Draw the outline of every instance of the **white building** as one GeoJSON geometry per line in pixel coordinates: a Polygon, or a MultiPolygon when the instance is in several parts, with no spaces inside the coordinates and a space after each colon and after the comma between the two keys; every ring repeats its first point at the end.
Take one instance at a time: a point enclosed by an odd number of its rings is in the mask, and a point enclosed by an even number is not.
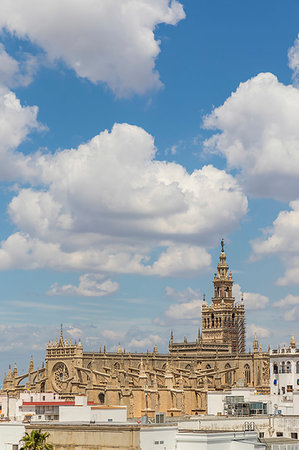
{"type": "Polygon", "coordinates": [[[87,397],[83,396],[75,396],[75,399],[71,401],[61,398],[57,394],[51,393],[21,393],[18,399],[13,398],[1,397],[0,401],[2,405],[2,415],[9,418],[14,421],[21,422],[45,422],[49,421],[68,422],[86,422],[90,423],[107,422],[117,422],[122,423],[127,421],[127,410],[126,406],[115,406],[107,407],[95,404],[87,401],[87,397]]]}
{"type": "Polygon", "coordinates": [[[149,425],[142,427],[140,431],[140,444],[141,450],[196,450],[239,450],[243,450],[266,449],[265,444],[259,443],[257,432],[249,431],[233,431],[203,430],[198,428],[198,421],[192,422],[171,423],[165,424],[159,426],[149,425]]]}
{"type": "Polygon", "coordinates": [[[289,398],[292,398],[293,392],[299,392],[299,347],[297,350],[294,335],[292,338],[289,347],[279,347],[276,349],[270,350],[270,384],[271,394],[280,395],[284,395],[289,398]]]}

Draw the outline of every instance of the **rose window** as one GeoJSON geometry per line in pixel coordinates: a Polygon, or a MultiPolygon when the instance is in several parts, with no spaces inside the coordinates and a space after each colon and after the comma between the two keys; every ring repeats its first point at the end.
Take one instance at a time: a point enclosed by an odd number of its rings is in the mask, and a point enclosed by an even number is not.
{"type": "Polygon", "coordinates": [[[53,383],[56,390],[61,391],[63,388],[63,381],[66,381],[69,377],[69,375],[67,367],[63,362],[60,362],[55,365],[53,369],[53,383]]]}

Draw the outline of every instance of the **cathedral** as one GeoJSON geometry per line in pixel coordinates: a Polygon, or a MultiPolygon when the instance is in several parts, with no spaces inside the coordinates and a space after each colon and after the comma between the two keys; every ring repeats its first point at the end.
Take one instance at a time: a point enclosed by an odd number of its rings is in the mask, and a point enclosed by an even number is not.
{"type": "Polygon", "coordinates": [[[245,309],[243,299],[237,302],[232,293],[233,279],[227,262],[222,239],[219,262],[213,279],[214,293],[211,304],[207,303],[204,296],[202,307],[202,328],[194,342],[188,342],[186,338],[181,342],[176,342],[171,331],[168,354],[160,354],[155,344],[152,352],[142,353],[125,352],[119,344],[117,352],[107,352],[105,347],[98,352],[85,352],[81,342],[66,341],[61,328],[60,338],[47,344],[45,361],[42,368],[35,369],[31,356],[28,373],[19,375],[16,365],[5,374],[1,393],[13,397],[26,390],[33,392],[55,392],[64,398],[71,399],[76,395],[87,395],[89,400],[104,405],[127,405],[128,417],[135,418],[145,415],[152,417],[158,412],[164,412],[167,416],[174,417],[185,415],[204,414],[207,409],[206,395],[208,390],[221,390],[234,386],[246,386],[255,387],[258,393],[269,393],[269,353],[262,350],[255,336],[252,351],[245,352],[245,309]]]}

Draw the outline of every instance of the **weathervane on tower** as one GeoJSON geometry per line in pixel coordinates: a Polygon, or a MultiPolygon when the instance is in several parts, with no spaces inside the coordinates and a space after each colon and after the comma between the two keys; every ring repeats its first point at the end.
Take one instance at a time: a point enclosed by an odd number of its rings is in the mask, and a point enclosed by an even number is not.
{"type": "Polygon", "coordinates": [[[224,252],[224,240],[222,237],[221,244],[222,252],[224,252]]]}

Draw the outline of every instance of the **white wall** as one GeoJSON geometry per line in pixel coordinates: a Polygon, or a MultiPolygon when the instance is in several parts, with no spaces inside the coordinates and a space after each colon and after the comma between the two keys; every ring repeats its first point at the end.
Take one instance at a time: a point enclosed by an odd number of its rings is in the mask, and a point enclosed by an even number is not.
{"type": "Polygon", "coordinates": [[[20,424],[16,424],[0,423],[0,450],[10,450],[12,449],[12,445],[17,445],[24,435],[25,433],[25,429],[24,425],[20,424]]]}
{"type": "Polygon", "coordinates": [[[91,418],[91,408],[88,406],[59,406],[59,421],[62,422],[90,422],[91,418]]]}
{"type": "Polygon", "coordinates": [[[126,407],[116,408],[95,408],[91,407],[91,420],[97,422],[126,422],[127,420],[127,409],[126,407]]]}
{"type": "Polygon", "coordinates": [[[161,425],[163,426],[153,426],[155,427],[148,426],[140,429],[140,445],[142,450],[173,450],[175,447],[176,438],[177,430],[177,426],[167,426],[161,425]],[[159,444],[155,444],[155,442],[159,442],[159,444]]]}
{"type": "MultiPolygon", "coordinates": [[[[204,433],[206,432],[199,433],[189,432],[181,433],[179,432],[176,437],[177,445],[177,450],[252,450],[257,448],[257,433],[253,432],[240,433],[236,432],[216,433],[204,433]]],[[[259,446],[259,448],[265,448],[265,446],[259,446]]]]}

